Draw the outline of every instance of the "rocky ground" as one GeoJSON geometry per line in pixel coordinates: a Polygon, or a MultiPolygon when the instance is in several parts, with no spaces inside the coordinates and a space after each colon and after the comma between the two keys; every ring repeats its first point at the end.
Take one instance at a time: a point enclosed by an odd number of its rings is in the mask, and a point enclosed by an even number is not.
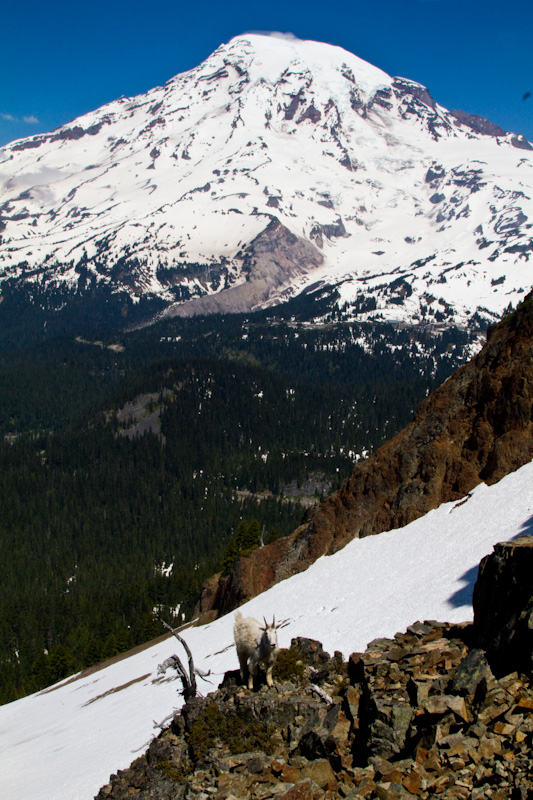
{"type": "Polygon", "coordinates": [[[252,693],[238,684],[238,673],[228,673],[221,688],[206,697],[189,701],[172,723],[128,769],[111,776],[110,782],[100,790],[96,800],[122,800],[133,796],[143,800],[247,800],[251,798],[289,800],[352,798],[487,798],[521,800],[533,798],[533,684],[530,678],[517,672],[494,676],[483,650],[473,647],[473,625],[452,626],[436,622],[417,623],[392,639],[375,639],[363,654],[353,654],[346,664],[338,653],[331,658],[316,641],[295,638],[289,651],[281,651],[274,688],[260,687],[252,693]]]}

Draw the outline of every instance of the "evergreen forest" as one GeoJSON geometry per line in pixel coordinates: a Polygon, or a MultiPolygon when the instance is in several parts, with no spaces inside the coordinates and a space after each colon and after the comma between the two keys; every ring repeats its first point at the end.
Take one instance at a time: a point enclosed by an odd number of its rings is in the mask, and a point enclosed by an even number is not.
{"type": "Polygon", "coordinates": [[[156,614],[177,625],[192,619],[202,584],[214,572],[230,569],[234,559],[297,528],[322,496],[336,490],[355,462],[407,424],[422,399],[466,359],[473,336],[453,328],[439,331],[346,323],[309,324],[300,305],[288,303],[284,309],[244,316],[175,319],[129,330],[72,330],[16,341],[4,336],[0,362],[0,702],[8,702],[164,633],[156,614]]]}

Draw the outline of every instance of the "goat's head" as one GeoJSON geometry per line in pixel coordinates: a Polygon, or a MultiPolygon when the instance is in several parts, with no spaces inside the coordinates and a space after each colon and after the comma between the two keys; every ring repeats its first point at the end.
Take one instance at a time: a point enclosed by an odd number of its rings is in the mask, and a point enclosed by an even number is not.
{"type": "Polygon", "coordinates": [[[262,641],[264,646],[268,646],[268,648],[272,653],[278,649],[277,628],[275,621],[275,615],[271,624],[267,623],[264,616],[264,625],[261,629],[263,632],[262,641]]]}

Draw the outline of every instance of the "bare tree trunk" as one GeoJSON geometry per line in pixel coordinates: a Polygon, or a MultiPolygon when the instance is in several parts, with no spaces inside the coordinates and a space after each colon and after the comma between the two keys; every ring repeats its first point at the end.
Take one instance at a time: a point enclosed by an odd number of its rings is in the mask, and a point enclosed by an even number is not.
{"type": "Polygon", "coordinates": [[[197,696],[196,672],[191,651],[184,639],[171,626],[158,616],[158,620],[170,631],[181,644],[187,653],[189,671],[188,673],[177,655],[172,655],[161,664],[158,668],[158,672],[164,673],[168,667],[173,667],[177,671],[183,686],[183,695],[186,702],[190,699],[197,696]]]}

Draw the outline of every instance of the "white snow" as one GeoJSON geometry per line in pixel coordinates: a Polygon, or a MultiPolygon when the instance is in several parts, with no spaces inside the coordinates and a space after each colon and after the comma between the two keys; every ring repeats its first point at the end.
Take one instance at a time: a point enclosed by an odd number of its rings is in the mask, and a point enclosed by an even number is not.
{"type": "MultiPolygon", "coordinates": [[[[456,324],[465,324],[480,305],[496,316],[512,301],[516,306],[530,287],[530,224],[533,217],[533,151],[513,147],[507,139],[481,135],[458,123],[441,106],[430,107],[394,90],[392,77],[339,47],[290,37],[244,34],[219,47],[204,63],[141,96],[113,102],[52,133],[0,148],[0,204],[3,208],[0,279],[45,265],[49,277],[61,266],[61,281],[77,283],[76,264],[87,255],[91,274],[96,274],[91,260],[101,251],[99,280],[109,280],[113,263],[123,257],[136,279],[124,287],[136,295],[148,291],[173,299],[157,267],[177,268],[184,263],[215,264],[225,257],[233,286],[246,280],[238,253],[265,229],[274,215],[293,233],[316,244],[316,227],[344,224],[345,236],[322,236],[323,266],[304,265],[271,293],[270,304],[320,281],[332,285],[342,281],[340,305],[363,291],[376,297],[379,313],[388,319],[416,321],[426,291],[450,304],[456,324]],[[414,290],[404,305],[394,305],[383,287],[403,275],[414,290]],[[479,185],[473,190],[459,173],[479,169],[479,185]],[[425,176],[436,165],[443,167],[442,177],[429,184],[425,176]],[[384,106],[371,100],[382,91],[384,106]],[[431,134],[436,119],[439,136],[431,134]],[[85,134],[72,139],[74,129],[85,134]],[[492,284],[505,274],[505,283],[492,284]],[[360,104],[371,104],[363,114],[360,104]]],[[[224,281],[212,288],[205,273],[180,276],[193,295],[223,291],[224,281]]]]}
{"type": "MultiPolygon", "coordinates": [[[[319,639],[330,653],[340,649],[346,657],[353,651],[361,651],[374,637],[391,636],[417,620],[434,619],[455,623],[472,619],[471,595],[478,563],[496,543],[533,530],[533,461],[490,488],[481,483],[464,501],[445,504],[402,529],[354,541],[333,556],[321,558],[305,572],[284,581],[242,607],[243,614],[289,621],[279,632],[280,646],[287,647],[295,635],[319,639]]],[[[109,667],[56,686],[0,708],[0,783],[3,800],[90,800],[117,770],[126,768],[145,748],[157,731],[154,726],[180,705],[177,679],[157,674],[157,666],[175,651],[183,659],[177,640],[170,638],[109,667]]],[[[232,640],[233,613],[203,627],[183,631],[199,668],[210,671],[213,685],[221,681],[224,671],[238,667],[232,640]]],[[[204,694],[214,687],[199,681],[204,694]]]]}

